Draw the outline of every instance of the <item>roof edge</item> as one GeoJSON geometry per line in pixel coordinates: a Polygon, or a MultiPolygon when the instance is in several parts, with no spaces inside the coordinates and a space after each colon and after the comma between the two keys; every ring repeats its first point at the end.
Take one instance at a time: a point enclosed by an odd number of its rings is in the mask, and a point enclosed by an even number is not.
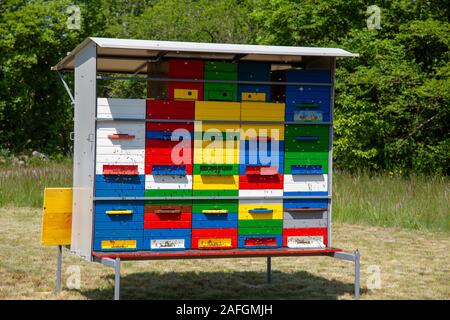
{"type": "Polygon", "coordinates": [[[71,51],[67,53],[66,57],[65,57],[52,67],[51,68],[52,71],[59,71],[64,70],[64,66],[69,60],[74,59],[75,55],[92,42],[94,42],[98,45],[97,41],[95,41],[93,37],[89,37],[84,40],[77,46],[71,51]]]}
{"type": "Polygon", "coordinates": [[[180,51],[180,49],[177,45],[181,46],[191,44],[192,47],[187,46],[181,51],[191,52],[200,52],[229,53],[234,53],[237,51],[241,51],[247,54],[266,55],[277,55],[273,52],[269,52],[270,49],[283,48],[286,50],[280,55],[293,56],[324,56],[340,58],[347,57],[359,57],[359,53],[353,53],[340,48],[303,47],[285,46],[261,45],[235,44],[211,43],[192,42],[147,40],[135,39],[105,38],[97,37],[88,37],[70,52],[64,58],[50,69],[54,71],[72,70],[73,69],[64,67],[74,59],[76,55],[88,45],[93,42],[99,47],[144,50],[146,49],[136,45],[140,42],[147,42],[147,45],[155,45],[151,50],[172,51],[180,51]],[[297,53],[294,48],[302,48],[306,51],[312,51],[310,55],[308,52],[302,54],[297,53]],[[312,52],[319,49],[326,49],[334,51],[329,53],[312,52]],[[240,46],[239,50],[227,49],[227,46],[240,46]],[[128,42],[128,44],[122,45],[118,42],[128,42]],[[216,48],[204,48],[209,45],[216,48]],[[135,47],[132,43],[136,43],[135,47]],[[256,50],[258,48],[261,50],[256,50]]]}

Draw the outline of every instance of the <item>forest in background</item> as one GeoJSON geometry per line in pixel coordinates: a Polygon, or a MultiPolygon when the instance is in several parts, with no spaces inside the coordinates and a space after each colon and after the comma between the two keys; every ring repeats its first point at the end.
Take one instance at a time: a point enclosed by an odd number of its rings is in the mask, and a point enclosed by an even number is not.
{"type": "MultiPolygon", "coordinates": [[[[366,170],[400,175],[419,174],[448,176],[450,172],[450,139],[449,134],[450,112],[450,9],[447,1],[431,0],[364,1],[360,0],[329,0],[325,1],[303,0],[94,0],[77,1],[72,0],[1,0],[0,5],[0,158],[37,151],[47,154],[52,158],[70,156],[73,108],[57,74],[49,69],[88,36],[164,40],[328,47],[337,47],[359,53],[361,57],[338,60],[336,80],[334,164],[338,168],[350,171],[366,170]],[[367,22],[372,13],[368,8],[375,4],[381,9],[379,28],[369,29],[367,22]],[[80,29],[69,29],[68,24],[73,17],[72,5],[80,7],[80,29]]],[[[125,97],[142,89],[134,82],[110,82],[99,88],[118,97],[125,97]]]]}

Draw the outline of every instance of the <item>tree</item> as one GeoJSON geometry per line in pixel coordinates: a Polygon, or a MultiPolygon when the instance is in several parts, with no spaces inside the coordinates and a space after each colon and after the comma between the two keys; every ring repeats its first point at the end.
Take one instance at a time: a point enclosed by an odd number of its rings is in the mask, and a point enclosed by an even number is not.
{"type": "Polygon", "coordinates": [[[47,152],[64,152],[70,147],[69,138],[72,109],[65,92],[61,88],[57,75],[49,70],[55,63],[82,38],[79,32],[68,32],[66,25],[67,16],[65,10],[71,3],[67,1],[31,1],[9,0],[1,4],[0,28],[0,146],[17,152],[29,149],[37,149],[47,152]]]}
{"type": "Polygon", "coordinates": [[[360,54],[359,58],[338,60],[335,111],[335,162],[338,167],[349,169],[368,168],[374,170],[388,169],[405,175],[412,171],[439,174],[449,174],[450,141],[448,127],[450,120],[450,84],[449,73],[450,43],[449,6],[445,1],[378,1],[381,11],[381,29],[367,30],[366,23],[368,2],[357,0],[336,0],[319,2],[310,0],[297,1],[285,0],[260,0],[252,16],[259,25],[258,42],[279,45],[324,46],[338,46],[360,54]]]}

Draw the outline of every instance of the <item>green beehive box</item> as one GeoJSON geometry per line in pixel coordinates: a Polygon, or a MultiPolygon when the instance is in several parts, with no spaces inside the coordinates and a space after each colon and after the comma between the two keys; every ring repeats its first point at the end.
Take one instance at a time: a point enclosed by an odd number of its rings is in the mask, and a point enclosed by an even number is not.
{"type": "Polygon", "coordinates": [[[237,101],[237,84],[219,83],[204,83],[204,101],[237,101]]]}
{"type": "Polygon", "coordinates": [[[225,72],[236,73],[237,76],[237,66],[239,66],[235,63],[216,61],[207,61],[204,66],[205,74],[208,72],[216,72],[214,71],[225,72]]]}
{"type": "Polygon", "coordinates": [[[326,174],[328,173],[328,152],[302,152],[288,151],[283,155],[285,155],[284,164],[284,170],[285,174],[291,174],[292,166],[322,166],[323,173],[326,174]]]}
{"type": "Polygon", "coordinates": [[[329,147],[329,125],[299,125],[287,124],[285,127],[285,152],[324,152],[328,151],[329,147]]]}
{"type": "Polygon", "coordinates": [[[212,80],[234,80],[234,81],[238,80],[237,75],[238,74],[234,72],[230,72],[212,71],[207,71],[209,72],[205,72],[204,77],[205,79],[212,80]]]}
{"type": "MultiPolygon", "coordinates": [[[[204,101],[237,101],[237,89],[238,87],[236,83],[213,83],[206,82],[204,85],[204,101]]],[[[226,62],[205,62],[205,69],[204,80],[218,80],[237,81],[238,77],[237,70],[237,64],[230,63],[226,62]]]]}
{"type": "Polygon", "coordinates": [[[286,124],[285,127],[285,136],[329,136],[329,125],[313,125],[307,124],[309,125],[299,124],[286,124]]]}
{"type": "Polygon", "coordinates": [[[282,228],[283,224],[283,220],[281,219],[263,219],[257,220],[259,219],[256,219],[252,220],[239,220],[238,223],[238,227],[241,228],[282,228]]]}
{"type": "Polygon", "coordinates": [[[266,228],[238,228],[238,234],[241,235],[273,235],[282,234],[282,227],[268,227],[266,228]]]}

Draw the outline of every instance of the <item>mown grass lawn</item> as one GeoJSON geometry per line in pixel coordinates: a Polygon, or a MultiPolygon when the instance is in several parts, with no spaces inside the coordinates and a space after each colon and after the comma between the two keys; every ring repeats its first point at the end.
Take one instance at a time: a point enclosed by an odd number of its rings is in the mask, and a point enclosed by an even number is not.
{"type": "MultiPolygon", "coordinates": [[[[362,299],[450,299],[450,235],[449,178],[410,177],[406,178],[385,175],[355,174],[336,172],[333,177],[333,230],[334,246],[351,251],[357,248],[362,252],[362,299]],[[374,290],[370,285],[377,277],[374,272],[380,271],[380,288],[374,290]]],[[[129,299],[251,299],[353,299],[353,264],[324,257],[272,258],[273,272],[273,284],[265,284],[265,258],[151,261],[143,262],[126,262],[122,264],[122,298],[129,299]]],[[[57,298],[53,293],[56,249],[40,246],[41,212],[43,189],[47,187],[70,186],[72,179],[71,161],[26,167],[0,167],[0,299],[110,299],[113,294],[113,270],[100,265],[83,261],[64,250],[64,272],[79,268],[81,272],[81,290],[66,290],[57,298]]]]}
{"type": "MultiPolygon", "coordinates": [[[[151,261],[143,262],[126,262],[122,264],[122,290],[121,295],[123,299],[331,299],[353,299],[353,267],[351,263],[326,257],[272,258],[273,282],[269,286],[265,279],[265,258],[151,261]]],[[[450,241],[448,233],[334,223],[334,245],[349,251],[357,248],[361,251],[362,289],[361,299],[450,299],[450,241]],[[380,271],[380,289],[368,289],[376,277],[372,271],[380,271]]],[[[56,253],[55,247],[41,247],[40,242],[41,209],[8,207],[0,209],[0,299],[111,299],[113,295],[113,270],[95,263],[87,263],[64,251],[63,268],[64,283],[68,278],[67,270],[79,267],[81,271],[81,290],[66,290],[58,297],[53,294],[56,253]]]]}

